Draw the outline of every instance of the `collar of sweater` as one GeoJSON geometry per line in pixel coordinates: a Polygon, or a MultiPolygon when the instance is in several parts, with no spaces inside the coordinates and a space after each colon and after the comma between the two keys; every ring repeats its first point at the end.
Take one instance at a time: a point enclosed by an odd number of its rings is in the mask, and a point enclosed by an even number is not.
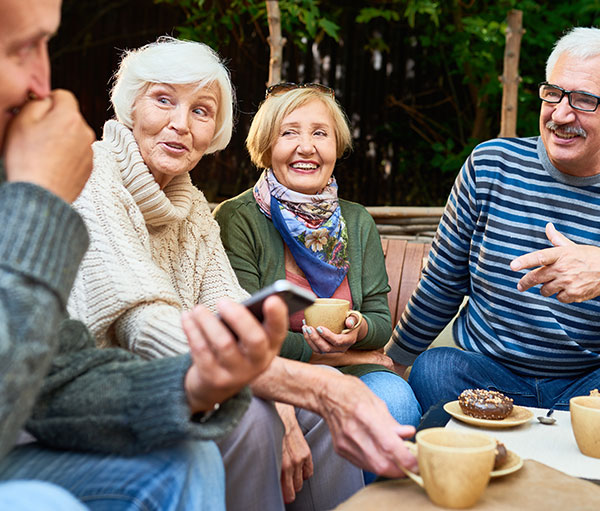
{"type": "Polygon", "coordinates": [[[103,141],[115,157],[124,186],[131,194],[142,213],[147,225],[158,226],[184,220],[189,214],[191,209],[193,187],[189,173],[174,177],[162,191],[142,158],[138,145],[131,130],[116,120],[110,120],[105,123],[103,133],[103,141]]]}

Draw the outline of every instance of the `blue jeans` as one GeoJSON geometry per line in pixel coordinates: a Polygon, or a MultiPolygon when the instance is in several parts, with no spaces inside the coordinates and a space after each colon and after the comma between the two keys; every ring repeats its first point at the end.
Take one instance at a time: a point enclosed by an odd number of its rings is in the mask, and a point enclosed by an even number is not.
{"type": "Polygon", "coordinates": [[[364,375],[359,378],[369,387],[372,392],[385,402],[390,413],[399,424],[418,426],[421,416],[421,407],[410,386],[407,381],[395,374],[384,371],[376,371],[364,375]]]}
{"type": "MultiPolygon", "coordinates": [[[[62,487],[93,511],[142,511],[171,511],[192,509],[225,510],[224,471],[219,450],[214,442],[197,442],[184,442],[169,449],[164,449],[133,457],[53,450],[42,447],[36,443],[16,447],[0,463],[0,481],[34,479],[62,487]]],[[[24,492],[22,501],[29,502],[36,497],[24,492]]],[[[69,510],[77,508],[64,507],[69,510]]]]}
{"type": "Polygon", "coordinates": [[[600,368],[581,376],[564,378],[541,378],[518,375],[499,363],[481,354],[464,351],[454,348],[440,347],[425,351],[415,360],[408,380],[424,412],[441,400],[448,401],[456,400],[462,391],[468,388],[482,388],[499,391],[512,398],[516,405],[545,408],[555,408],[559,410],[568,410],[570,398],[579,395],[588,395],[591,389],[600,388],[600,368]]]}
{"type": "MultiPolygon", "coordinates": [[[[405,425],[412,425],[416,427],[419,424],[421,416],[421,408],[410,386],[404,379],[397,375],[386,371],[378,371],[365,374],[359,378],[369,387],[372,392],[385,402],[390,413],[398,423],[405,425]]],[[[377,475],[370,472],[364,471],[363,474],[365,484],[370,484],[376,479],[377,475]]]]}
{"type": "Polygon", "coordinates": [[[86,511],[87,508],[82,505],[79,501],[65,490],[49,483],[38,481],[13,481],[0,483],[0,509],[15,511],[86,511]]]}

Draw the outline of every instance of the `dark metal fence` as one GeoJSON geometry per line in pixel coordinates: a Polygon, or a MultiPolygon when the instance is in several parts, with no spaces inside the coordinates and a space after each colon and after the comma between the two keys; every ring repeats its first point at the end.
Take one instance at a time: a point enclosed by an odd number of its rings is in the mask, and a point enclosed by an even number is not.
{"type": "MultiPolygon", "coordinates": [[[[303,51],[289,44],[284,49],[283,77],[290,81],[320,81],[335,88],[337,97],[350,119],[354,137],[354,150],[338,162],[335,174],[339,183],[341,196],[368,205],[395,205],[428,206],[443,204],[454,177],[429,168],[425,156],[415,158],[415,140],[422,142],[429,135],[419,132],[416,105],[418,94],[430,95],[427,101],[435,104],[435,83],[439,80],[434,71],[421,69],[415,64],[418,57],[407,43],[407,34],[384,23],[378,26],[355,25],[349,14],[343,22],[342,33],[347,34],[339,44],[327,38],[303,51]],[[388,43],[389,52],[365,51],[368,40],[378,36],[388,43]]],[[[150,0],[65,0],[62,27],[51,47],[54,86],[72,89],[80,99],[82,112],[100,137],[103,122],[112,116],[108,101],[109,78],[118,64],[120,49],[140,46],[164,34],[174,34],[174,27],[183,22],[180,10],[164,5],[156,5],[150,0]]],[[[258,172],[250,163],[243,143],[252,117],[264,94],[265,82],[268,76],[268,46],[259,34],[254,33],[240,46],[234,41],[217,50],[228,61],[237,93],[239,110],[235,134],[228,148],[215,156],[204,158],[193,172],[193,179],[211,201],[218,201],[241,192],[256,182],[258,172]]],[[[441,105],[438,118],[451,118],[453,111],[449,105],[441,105]]]]}

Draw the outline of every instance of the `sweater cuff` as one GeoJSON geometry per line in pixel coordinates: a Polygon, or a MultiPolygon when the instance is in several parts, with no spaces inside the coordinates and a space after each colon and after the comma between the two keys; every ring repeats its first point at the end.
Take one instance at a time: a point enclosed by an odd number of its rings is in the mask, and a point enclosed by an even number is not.
{"type": "Polygon", "coordinates": [[[418,354],[414,354],[410,353],[405,350],[395,342],[393,338],[387,343],[384,351],[395,363],[408,366],[412,365],[417,358],[418,354]]]}
{"type": "Polygon", "coordinates": [[[45,285],[56,292],[65,306],[79,266],[88,244],[88,235],[82,220],[69,204],[43,188],[29,182],[4,183],[0,188],[0,222],[3,232],[0,242],[0,265],[11,271],[17,272],[45,285]]]}
{"type": "Polygon", "coordinates": [[[163,445],[179,441],[184,437],[201,440],[214,440],[222,437],[235,428],[248,407],[251,397],[250,391],[245,387],[242,392],[222,403],[218,410],[205,422],[193,422],[184,388],[185,376],[192,362],[189,354],[157,360],[140,366],[132,378],[131,394],[139,398],[130,408],[130,421],[141,444],[147,446],[163,445]]]}

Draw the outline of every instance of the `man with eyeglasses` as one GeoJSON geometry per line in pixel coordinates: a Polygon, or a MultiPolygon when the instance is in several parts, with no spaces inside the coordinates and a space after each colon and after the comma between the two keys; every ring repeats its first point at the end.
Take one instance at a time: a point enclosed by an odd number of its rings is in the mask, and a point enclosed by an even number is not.
{"type": "Polygon", "coordinates": [[[424,411],[440,401],[452,401],[467,388],[495,389],[511,397],[517,405],[562,409],[568,409],[570,399],[600,386],[600,197],[600,29],[579,27],[571,30],[556,43],[546,65],[546,80],[539,85],[540,108],[540,137],[496,139],[478,145],[464,164],[449,197],[422,279],[385,350],[401,373],[414,362],[409,381],[424,411]],[[458,312],[465,297],[469,297],[453,324],[453,337],[461,350],[453,348],[425,349],[458,312]]]}

